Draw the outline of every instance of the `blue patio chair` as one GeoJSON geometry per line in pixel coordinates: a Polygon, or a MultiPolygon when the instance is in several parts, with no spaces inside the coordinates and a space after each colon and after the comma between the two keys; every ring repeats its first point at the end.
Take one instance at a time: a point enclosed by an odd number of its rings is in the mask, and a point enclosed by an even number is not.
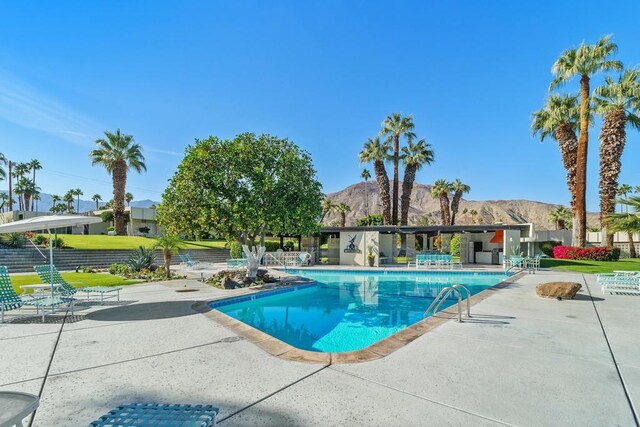
{"type": "Polygon", "coordinates": [[[210,405],[195,405],[161,404],[135,403],[120,406],[89,425],[92,427],[110,427],[123,426],[150,427],[154,426],[173,427],[204,427],[215,426],[217,416],[219,409],[210,405]]]}

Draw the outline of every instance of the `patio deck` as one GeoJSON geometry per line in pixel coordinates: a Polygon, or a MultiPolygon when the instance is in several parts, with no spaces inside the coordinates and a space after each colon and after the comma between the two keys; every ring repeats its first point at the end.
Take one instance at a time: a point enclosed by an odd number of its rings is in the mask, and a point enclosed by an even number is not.
{"type": "Polygon", "coordinates": [[[206,403],[221,407],[220,425],[554,425],[637,425],[627,395],[637,406],[640,401],[640,323],[632,321],[640,308],[640,296],[602,295],[593,276],[572,273],[542,272],[525,276],[472,308],[473,320],[462,324],[447,322],[386,357],[364,363],[348,365],[333,365],[293,362],[276,358],[190,307],[197,301],[229,296],[242,291],[221,291],[190,280],[130,286],[122,290],[121,303],[80,309],[62,325],[62,318],[50,317],[47,324],[25,322],[0,325],[0,389],[42,393],[42,401],[34,421],[34,426],[85,425],[123,402],[148,401],[163,403],[206,403]],[[544,300],[535,296],[534,284],[552,280],[570,280],[588,284],[573,301],[544,300]],[[197,292],[176,293],[185,286],[197,292]]]}

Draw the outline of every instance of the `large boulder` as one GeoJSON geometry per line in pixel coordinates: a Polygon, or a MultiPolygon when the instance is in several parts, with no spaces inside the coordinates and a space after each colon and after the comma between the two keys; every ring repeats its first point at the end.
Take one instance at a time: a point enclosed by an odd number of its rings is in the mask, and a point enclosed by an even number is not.
{"type": "Polygon", "coordinates": [[[536,286],[536,292],[538,296],[542,297],[564,299],[573,299],[576,294],[581,288],[581,284],[573,282],[550,282],[546,283],[543,283],[536,286]]]}

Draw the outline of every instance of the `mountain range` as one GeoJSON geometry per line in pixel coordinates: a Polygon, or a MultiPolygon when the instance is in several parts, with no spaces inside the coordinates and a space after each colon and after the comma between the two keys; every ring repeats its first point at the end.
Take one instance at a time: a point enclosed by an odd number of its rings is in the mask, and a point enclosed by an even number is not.
{"type": "MultiPolygon", "coordinates": [[[[555,209],[557,205],[537,201],[523,200],[494,200],[478,201],[462,199],[455,223],[459,225],[480,224],[491,224],[496,222],[511,223],[534,223],[538,229],[555,229],[554,223],[549,220],[549,213],[555,209]],[[477,211],[477,215],[473,219],[469,212],[473,210],[477,211]],[[467,209],[467,213],[463,214],[463,209],[467,209]]],[[[381,203],[378,188],[374,181],[369,181],[365,186],[365,182],[357,183],[337,192],[327,194],[326,197],[332,200],[337,204],[344,203],[350,206],[351,210],[346,216],[346,225],[355,225],[357,219],[365,217],[365,187],[368,191],[369,208],[372,215],[381,213],[381,203]]],[[[440,201],[431,196],[431,185],[415,183],[412,194],[409,213],[409,225],[415,225],[418,219],[428,215],[432,216],[436,223],[440,224],[440,201]]],[[[340,218],[340,214],[332,213],[326,216],[323,222],[326,225],[338,225],[340,218]]],[[[588,225],[596,225],[599,216],[595,213],[588,213],[588,225]]]]}
{"type": "MultiPolygon", "coordinates": [[[[40,194],[41,199],[37,203],[37,211],[42,212],[49,212],[49,209],[53,206],[52,195],[45,193],[40,194]]],[[[80,213],[96,210],[96,203],[91,200],[83,200],[81,197],[80,201],[79,208],[80,213]]],[[[136,207],[148,207],[152,205],[158,205],[158,202],[147,199],[143,200],[135,200],[131,202],[131,206],[136,207]]],[[[17,196],[13,195],[16,202],[13,209],[17,209],[17,196]]],[[[107,200],[100,201],[100,206],[107,202],[107,200]]],[[[75,210],[77,205],[75,201],[73,205],[75,210]]],[[[7,193],[7,191],[0,191],[3,193],[7,193]]]]}

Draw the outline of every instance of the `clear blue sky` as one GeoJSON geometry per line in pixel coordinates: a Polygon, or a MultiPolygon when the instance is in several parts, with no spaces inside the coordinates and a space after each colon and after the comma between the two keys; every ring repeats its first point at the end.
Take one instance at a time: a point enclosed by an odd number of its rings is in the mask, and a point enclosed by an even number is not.
{"type": "MultiPolygon", "coordinates": [[[[129,190],[138,198],[158,199],[187,144],[211,134],[227,138],[244,131],[265,132],[289,138],[311,152],[325,191],[331,192],[358,181],[361,168],[356,156],[365,140],[376,133],[383,118],[392,112],[413,113],[418,135],[434,145],[437,162],[418,173],[418,182],[430,183],[439,178],[460,178],[472,186],[471,199],[525,198],[567,204],[569,199],[557,146],[552,140],[541,144],[530,137],[530,114],[542,106],[551,77],[550,66],[562,50],[612,33],[620,49],[618,56],[628,67],[640,64],[640,1],[620,1],[610,7],[595,1],[555,2],[474,1],[460,2],[375,2],[371,1],[275,2],[172,2],[152,1],[30,2],[1,2],[0,7],[0,151],[17,162],[37,158],[45,165],[39,183],[45,193],[63,193],[71,187],[81,187],[87,197],[97,192],[110,199],[109,178],[102,169],[91,167],[87,154],[102,130],[120,127],[145,147],[149,173],[131,176],[129,190]]],[[[622,182],[640,186],[640,134],[630,131],[623,161],[622,182]]],[[[588,207],[597,210],[598,124],[591,134],[588,207]]]]}

